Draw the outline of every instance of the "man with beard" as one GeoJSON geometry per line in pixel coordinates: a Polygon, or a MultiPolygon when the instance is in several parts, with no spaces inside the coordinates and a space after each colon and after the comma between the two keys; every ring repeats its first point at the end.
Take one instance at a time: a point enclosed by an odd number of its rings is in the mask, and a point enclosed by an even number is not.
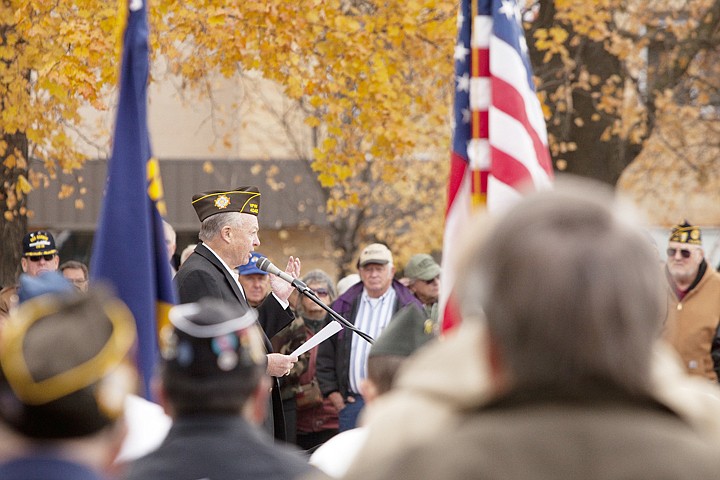
{"type": "Polygon", "coordinates": [[[686,222],[673,228],[668,242],[666,274],[668,282],[668,314],[663,335],[679,354],[685,367],[690,374],[703,376],[717,383],[720,370],[720,341],[717,330],[720,323],[720,275],[710,267],[704,257],[701,229],[686,222]]]}

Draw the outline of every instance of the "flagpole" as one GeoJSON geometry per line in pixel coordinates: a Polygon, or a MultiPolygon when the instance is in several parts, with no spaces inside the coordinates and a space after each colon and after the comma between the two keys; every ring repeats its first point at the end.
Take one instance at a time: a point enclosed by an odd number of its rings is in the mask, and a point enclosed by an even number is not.
{"type": "Polygon", "coordinates": [[[444,332],[460,323],[460,316],[453,298],[457,256],[457,241],[467,229],[467,224],[478,209],[485,209],[492,214],[499,214],[529,190],[551,188],[553,175],[547,142],[546,126],[532,80],[532,72],[521,21],[521,12],[515,0],[461,0],[458,18],[458,42],[455,48],[455,119],[448,184],[448,196],[443,243],[442,279],[439,302],[444,332]]]}

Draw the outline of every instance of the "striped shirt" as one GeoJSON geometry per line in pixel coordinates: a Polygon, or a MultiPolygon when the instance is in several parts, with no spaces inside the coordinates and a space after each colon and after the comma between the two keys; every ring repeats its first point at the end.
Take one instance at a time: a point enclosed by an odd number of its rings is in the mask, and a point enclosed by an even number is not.
{"type": "MultiPolygon", "coordinates": [[[[391,319],[396,301],[396,292],[391,286],[387,292],[378,298],[370,298],[364,288],[361,296],[359,308],[354,323],[357,328],[374,338],[378,338],[391,319]]],[[[371,345],[366,341],[357,335],[352,335],[349,371],[349,390],[353,393],[359,393],[361,381],[367,377],[367,360],[371,345]]]]}

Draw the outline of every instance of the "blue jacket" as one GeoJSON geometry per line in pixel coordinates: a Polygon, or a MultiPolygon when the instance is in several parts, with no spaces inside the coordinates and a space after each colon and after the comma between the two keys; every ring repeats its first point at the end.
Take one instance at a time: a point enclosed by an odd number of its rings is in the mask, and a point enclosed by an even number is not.
{"type": "MultiPolygon", "coordinates": [[[[322,393],[326,396],[335,391],[340,392],[345,398],[349,393],[349,379],[348,375],[350,359],[351,338],[352,332],[344,328],[336,335],[322,343],[318,346],[317,367],[316,373],[322,393]]],[[[351,287],[333,302],[332,309],[354,325],[364,285],[360,282],[351,287]]],[[[393,310],[393,314],[403,307],[409,304],[414,304],[422,309],[422,304],[409,289],[394,279],[391,286],[395,290],[396,300],[393,310]]]]}
{"type": "Polygon", "coordinates": [[[0,465],[0,478],[4,480],[22,480],[33,479],[56,480],[101,480],[104,478],[99,473],[92,470],[89,467],[57,458],[40,454],[14,459],[0,465]]]}

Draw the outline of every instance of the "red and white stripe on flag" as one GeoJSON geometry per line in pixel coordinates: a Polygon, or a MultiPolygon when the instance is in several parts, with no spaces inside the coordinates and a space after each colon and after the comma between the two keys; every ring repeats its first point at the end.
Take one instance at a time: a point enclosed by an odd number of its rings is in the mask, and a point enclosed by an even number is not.
{"type": "Polygon", "coordinates": [[[519,8],[515,0],[462,0],[458,16],[458,42],[455,48],[455,120],[443,247],[440,307],[444,331],[459,323],[459,316],[452,298],[455,281],[456,242],[476,208],[485,208],[492,214],[500,213],[512,205],[528,190],[551,188],[553,176],[552,166],[547,144],[547,134],[541,107],[535,92],[519,8]]]}

